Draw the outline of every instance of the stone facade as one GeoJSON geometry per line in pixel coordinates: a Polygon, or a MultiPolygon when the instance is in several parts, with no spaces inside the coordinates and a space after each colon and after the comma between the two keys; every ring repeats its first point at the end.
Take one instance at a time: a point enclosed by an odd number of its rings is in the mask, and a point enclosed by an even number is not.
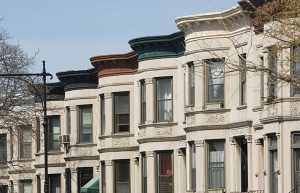
{"type": "MultiPolygon", "coordinates": [[[[292,87],[288,84],[276,83],[277,95],[270,100],[268,78],[261,73],[247,71],[244,75],[237,71],[225,72],[232,62],[239,64],[241,56],[247,56],[246,62],[269,66],[271,41],[263,39],[263,34],[254,34],[248,15],[239,6],[219,13],[196,15],[177,18],[176,23],[181,32],[165,36],[158,36],[133,39],[128,42],[134,51],[125,54],[97,56],[90,59],[94,68],[90,70],[62,72],[58,73],[59,83],[52,85],[52,91],[60,90],[60,98],[49,100],[49,117],[59,117],[59,122],[57,135],[65,135],[70,137],[55,151],[49,151],[49,174],[58,177],[60,193],[76,192],[84,179],[99,175],[101,180],[100,193],[126,192],[137,193],[174,193],[195,192],[199,193],[244,192],[252,191],[258,193],[290,192],[298,181],[299,153],[298,139],[300,135],[299,121],[300,109],[300,101],[297,95],[291,94],[292,87]],[[244,87],[242,80],[246,77],[244,87]]],[[[20,160],[18,147],[8,145],[7,157],[10,165],[1,165],[1,171],[5,174],[0,176],[0,183],[7,185],[9,190],[21,192],[20,183],[28,179],[32,184],[32,192],[43,191],[43,146],[35,141],[32,136],[32,157],[20,160]],[[26,165],[26,169],[19,168],[20,165],[26,165]]],[[[283,62],[277,57],[278,64],[283,62]]]]}

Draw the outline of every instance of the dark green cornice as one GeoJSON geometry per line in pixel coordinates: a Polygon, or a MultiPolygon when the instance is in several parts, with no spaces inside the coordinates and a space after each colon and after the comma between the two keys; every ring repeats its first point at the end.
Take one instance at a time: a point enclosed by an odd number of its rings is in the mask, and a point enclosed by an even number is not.
{"type": "Polygon", "coordinates": [[[155,59],[160,58],[164,58],[177,57],[183,54],[185,50],[184,37],[184,33],[182,32],[177,32],[172,34],[163,36],[156,36],[144,37],[133,39],[129,41],[131,48],[139,53],[138,59],[139,61],[155,59]]]}

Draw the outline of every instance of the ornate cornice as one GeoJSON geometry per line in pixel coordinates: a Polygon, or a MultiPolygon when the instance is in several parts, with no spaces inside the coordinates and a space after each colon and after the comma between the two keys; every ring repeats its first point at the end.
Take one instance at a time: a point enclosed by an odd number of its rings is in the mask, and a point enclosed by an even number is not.
{"type": "Polygon", "coordinates": [[[169,35],[159,36],[155,36],[143,37],[130,40],[129,43],[132,49],[138,52],[139,54],[138,60],[140,61],[156,59],[161,58],[166,58],[177,57],[183,54],[185,50],[184,41],[184,33],[182,32],[177,32],[169,35]]]}
{"type": "Polygon", "coordinates": [[[98,76],[99,78],[111,76],[123,75],[130,74],[134,74],[136,73],[138,68],[138,64],[137,59],[138,55],[135,51],[123,54],[102,55],[100,56],[91,57],[90,60],[92,65],[98,69],[98,76]]]}

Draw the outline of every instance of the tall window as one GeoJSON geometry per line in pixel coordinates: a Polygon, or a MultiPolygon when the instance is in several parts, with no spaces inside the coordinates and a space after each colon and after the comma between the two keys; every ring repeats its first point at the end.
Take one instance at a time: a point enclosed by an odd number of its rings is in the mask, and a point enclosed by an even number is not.
{"type": "Polygon", "coordinates": [[[130,193],[130,161],[128,160],[116,160],[115,163],[115,193],[130,193]]]}
{"type": "Polygon", "coordinates": [[[40,140],[41,142],[40,135],[40,131],[41,133],[40,126],[40,121],[39,117],[36,117],[36,132],[35,130],[36,136],[36,152],[37,154],[40,150],[40,144],[41,146],[40,142],[41,144],[40,140]]]}
{"type": "Polygon", "coordinates": [[[101,113],[100,111],[101,119],[101,135],[104,135],[105,133],[105,101],[104,94],[103,94],[101,95],[100,96],[100,105],[101,107],[100,106],[101,110],[100,108],[101,113]]]}
{"type": "Polygon", "coordinates": [[[278,161],[277,144],[277,139],[276,135],[270,135],[269,138],[269,143],[270,161],[270,192],[274,193],[278,193],[278,173],[277,168],[278,170],[278,161]]]}
{"type": "Polygon", "coordinates": [[[32,193],[32,180],[21,180],[20,183],[20,193],[32,193]]]}
{"type": "Polygon", "coordinates": [[[121,92],[119,93],[115,93],[114,96],[114,131],[115,133],[124,132],[129,132],[130,124],[129,125],[130,119],[130,111],[129,96],[129,92],[121,92]]]}
{"type": "Polygon", "coordinates": [[[91,105],[87,105],[85,106],[79,106],[80,117],[79,132],[79,143],[92,143],[93,141],[93,137],[92,120],[92,107],[91,105]]]}
{"type": "Polygon", "coordinates": [[[67,129],[66,134],[69,134],[70,136],[71,132],[71,114],[70,107],[66,107],[66,123],[67,129]]]}
{"type": "Polygon", "coordinates": [[[6,163],[7,159],[7,139],[6,134],[1,134],[0,137],[0,163],[6,163]]]}
{"type": "Polygon", "coordinates": [[[191,157],[190,161],[191,179],[191,186],[192,190],[196,190],[196,150],[194,141],[189,143],[190,147],[190,155],[191,157]]]}
{"type": "MultiPolygon", "coordinates": [[[[292,136],[292,145],[293,161],[292,173],[293,175],[293,182],[294,188],[297,188],[295,187],[300,186],[300,133],[293,133],[292,136]]],[[[299,192],[300,191],[296,192],[299,193],[299,192]]]]}
{"type": "Polygon", "coordinates": [[[158,152],[157,155],[157,183],[158,193],[172,193],[174,192],[173,171],[173,159],[172,152],[158,152]]]}
{"type": "Polygon", "coordinates": [[[209,103],[219,102],[223,102],[224,100],[224,61],[220,59],[213,59],[209,60],[206,60],[207,64],[207,81],[208,89],[207,87],[208,92],[207,101],[209,103]]]}
{"type": "Polygon", "coordinates": [[[20,158],[31,158],[32,156],[32,131],[30,126],[22,126],[19,131],[20,133],[19,138],[20,136],[20,147],[19,145],[20,153],[20,158]]]}
{"type": "Polygon", "coordinates": [[[226,187],[225,186],[225,172],[224,166],[225,168],[224,159],[224,141],[212,141],[208,143],[208,181],[209,189],[222,188],[226,187]]]}
{"type": "MultiPolygon", "coordinates": [[[[261,105],[264,99],[264,72],[261,72],[260,77],[260,103],[261,105]]],[[[263,69],[264,65],[264,57],[262,56],[260,57],[259,58],[259,63],[260,67],[262,67],[263,69]]]]}
{"type": "Polygon", "coordinates": [[[141,155],[142,157],[141,156],[142,171],[141,169],[142,173],[142,193],[147,193],[147,158],[145,153],[142,153],[141,155]]]}
{"type": "Polygon", "coordinates": [[[59,137],[61,133],[60,124],[60,117],[58,116],[54,116],[49,119],[49,150],[60,150],[60,146],[59,137]]]}
{"type": "Polygon", "coordinates": [[[66,168],[65,171],[65,193],[72,193],[72,186],[71,188],[72,178],[71,170],[70,168],[66,168]]]}
{"type": "Polygon", "coordinates": [[[247,87],[246,83],[247,85],[246,72],[247,72],[246,67],[246,54],[241,54],[243,55],[239,55],[239,59],[240,75],[240,104],[242,105],[246,105],[247,101],[247,87]]]}
{"type": "Polygon", "coordinates": [[[268,62],[268,67],[270,71],[270,73],[268,77],[268,99],[270,100],[276,98],[277,98],[277,51],[275,50],[271,50],[269,51],[268,62]]]}
{"type": "Polygon", "coordinates": [[[102,193],[106,193],[106,171],[105,162],[103,161],[101,161],[101,185],[102,193]]]}
{"type": "Polygon", "coordinates": [[[49,175],[49,193],[61,193],[61,175],[59,174],[53,174],[49,175]]]}
{"type": "MultiPolygon", "coordinates": [[[[299,81],[300,79],[299,80],[300,72],[300,46],[297,46],[293,48],[293,75],[295,79],[299,81]]],[[[296,95],[300,95],[300,87],[298,82],[298,84],[294,83],[293,86],[293,93],[294,97],[296,95]]]]}
{"type": "Polygon", "coordinates": [[[140,89],[141,101],[141,124],[145,124],[146,118],[146,85],[144,80],[141,80],[140,83],[140,87],[141,91],[140,89]]]}
{"type": "Polygon", "coordinates": [[[188,68],[188,88],[189,96],[188,94],[189,99],[188,100],[189,106],[194,106],[195,104],[195,66],[193,62],[190,62],[187,64],[188,68]]]}
{"type": "Polygon", "coordinates": [[[156,79],[156,118],[157,122],[169,122],[173,121],[173,104],[172,85],[172,78],[168,77],[169,78],[162,78],[156,79]]]}
{"type": "Polygon", "coordinates": [[[80,189],[93,178],[93,169],[92,167],[89,167],[85,168],[77,168],[78,181],[77,182],[77,192],[80,193],[80,189]]]}

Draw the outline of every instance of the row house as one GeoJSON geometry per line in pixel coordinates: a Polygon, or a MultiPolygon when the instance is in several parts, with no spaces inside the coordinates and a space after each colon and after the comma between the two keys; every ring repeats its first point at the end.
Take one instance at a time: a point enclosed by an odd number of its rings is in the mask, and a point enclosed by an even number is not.
{"type": "MultiPolygon", "coordinates": [[[[82,187],[99,181],[99,193],[220,193],[224,192],[239,193],[245,192],[262,193],[277,193],[289,192],[300,184],[300,132],[299,123],[300,111],[299,88],[277,80],[273,75],[245,70],[245,66],[255,64],[275,71],[292,66],[287,73],[297,73],[300,62],[300,47],[290,47],[282,49],[273,49],[277,42],[265,37],[263,33],[256,33],[248,15],[238,6],[222,12],[181,17],[176,19],[176,25],[181,31],[170,35],[142,37],[130,40],[129,44],[132,49],[129,53],[97,56],[90,58],[92,69],[56,73],[60,82],[49,84],[50,90],[48,101],[49,111],[49,172],[51,193],[64,193],[79,192],[82,187]],[[288,55],[296,60],[286,66],[284,58],[288,55]]],[[[43,192],[44,166],[43,139],[38,117],[33,124],[18,130],[19,139],[17,144],[12,142],[14,128],[1,129],[0,140],[1,192],[43,192]]]]}

